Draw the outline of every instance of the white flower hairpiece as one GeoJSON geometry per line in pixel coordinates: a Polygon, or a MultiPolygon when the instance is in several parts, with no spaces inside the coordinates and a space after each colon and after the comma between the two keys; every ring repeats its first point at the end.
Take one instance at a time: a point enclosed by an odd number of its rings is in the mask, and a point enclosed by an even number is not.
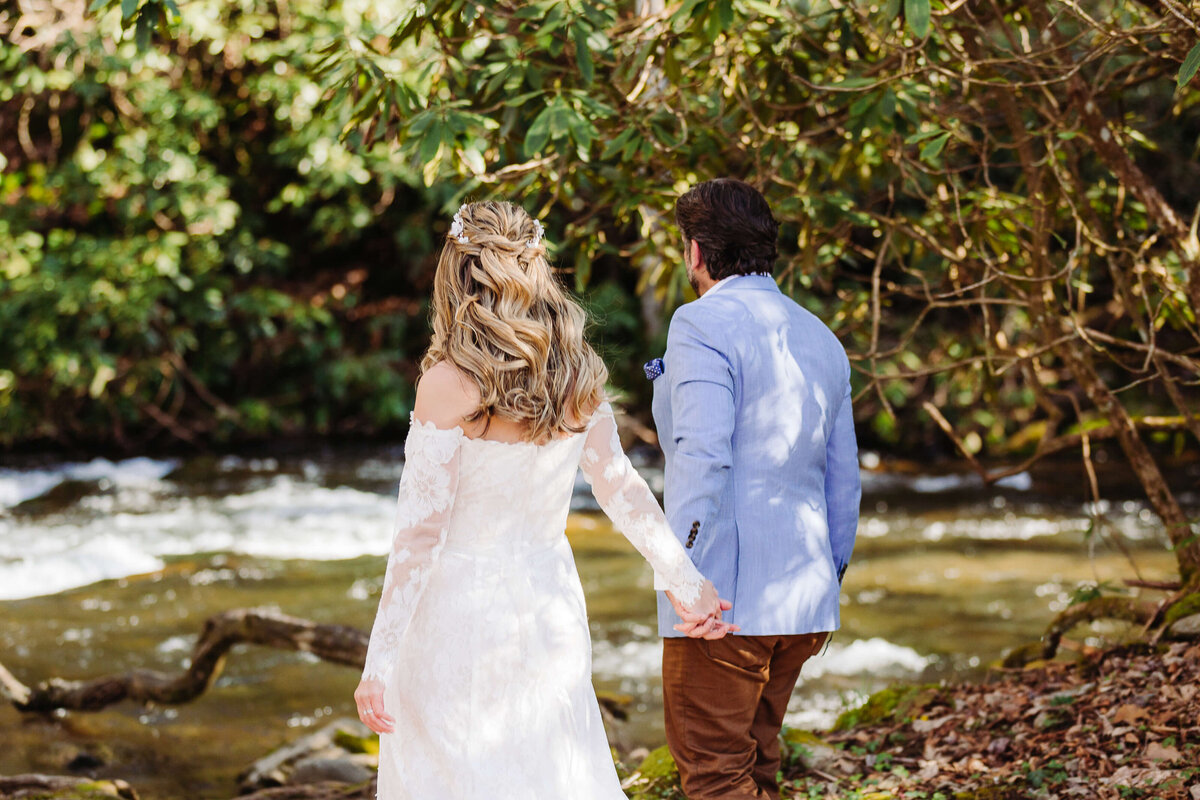
{"type": "MultiPolygon", "coordinates": [[[[467,244],[471,241],[465,232],[462,220],[462,214],[467,205],[462,204],[452,219],[452,223],[448,235],[463,244],[467,244]]],[[[536,235],[525,243],[528,248],[534,248],[539,244],[544,235],[545,231],[543,226],[540,220],[533,220],[536,235]]]]}
{"type": "Polygon", "coordinates": [[[452,219],[452,224],[449,231],[449,236],[453,237],[459,242],[463,244],[469,243],[469,238],[465,235],[463,224],[461,217],[463,211],[466,207],[466,204],[462,204],[452,219]]]}
{"type": "Polygon", "coordinates": [[[536,247],[540,242],[545,232],[540,220],[535,219],[533,221],[535,229],[535,237],[527,242],[527,247],[532,248],[536,247]]]}

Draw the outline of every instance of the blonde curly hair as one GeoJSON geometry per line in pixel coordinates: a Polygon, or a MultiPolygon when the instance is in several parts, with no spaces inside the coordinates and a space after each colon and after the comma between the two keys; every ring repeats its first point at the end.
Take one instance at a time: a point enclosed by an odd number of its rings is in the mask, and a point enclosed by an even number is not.
{"type": "Polygon", "coordinates": [[[445,360],[474,380],[480,392],[480,406],[466,421],[474,422],[498,417],[527,425],[525,438],[537,443],[571,432],[577,432],[603,399],[608,370],[585,338],[586,314],[551,272],[536,223],[524,210],[508,202],[487,201],[467,204],[460,209],[461,235],[446,237],[434,278],[431,345],[421,361],[422,372],[445,360]]]}

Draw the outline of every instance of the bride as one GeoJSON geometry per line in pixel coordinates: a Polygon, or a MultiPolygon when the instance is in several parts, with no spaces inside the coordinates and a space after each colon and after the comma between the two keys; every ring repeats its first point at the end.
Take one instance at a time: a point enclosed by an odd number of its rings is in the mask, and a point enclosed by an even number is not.
{"type": "Polygon", "coordinates": [[[541,225],[514,204],[481,201],[460,207],[441,253],[434,281],[432,343],[424,358],[407,442],[392,547],[356,701],[362,721],[381,734],[377,796],[383,800],[461,800],[484,797],[500,800],[623,800],[591,681],[591,650],[583,592],[564,530],[577,468],[581,467],[600,506],[654,568],[656,589],[668,591],[689,635],[718,638],[739,628],[720,619],[729,606],[695,568],[651,493],[621,450],[613,413],[602,392],[608,371],[583,336],[585,314],[557,282],[545,258],[541,225]]]}

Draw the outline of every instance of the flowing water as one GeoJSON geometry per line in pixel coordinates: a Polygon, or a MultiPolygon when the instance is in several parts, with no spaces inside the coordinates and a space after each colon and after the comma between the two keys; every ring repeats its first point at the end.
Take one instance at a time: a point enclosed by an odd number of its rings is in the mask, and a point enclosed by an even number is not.
{"type": "MultiPolygon", "coordinates": [[[[134,669],[179,670],[185,665],[196,635],[207,616],[233,607],[264,606],[314,620],[369,628],[379,592],[401,458],[399,447],[357,447],[284,455],[9,466],[0,470],[0,663],[28,684],[53,676],[82,679],[134,669]]],[[[1053,465],[1038,475],[1024,474],[986,491],[970,476],[867,471],[859,541],[842,596],[843,626],[823,654],[809,662],[792,701],[789,723],[819,729],[887,682],[977,677],[1007,649],[1035,638],[1080,582],[1119,583],[1135,571],[1113,540],[1119,534],[1143,579],[1170,579],[1174,563],[1152,515],[1133,499],[1104,505],[1105,524],[1093,530],[1075,473],[1053,465]]],[[[177,707],[145,708],[126,702],[95,713],[22,715],[0,704],[0,774],[71,771],[125,778],[149,798],[234,796],[237,773],[259,756],[335,716],[352,715],[357,671],[299,654],[241,645],[234,649],[218,682],[197,700],[177,707]]],[[[663,742],[652,580],[648,566],[607,523],[580,482],[568,528],[588,600],[597,688],[633,696],[628,719],[611,727],[613,742],[622,751],[663,742]]],[[[1195,465],[1175,478],[1183,489],[1196,486],[1195,465]]],[[[661,471],[641,464],[652,485],[661,487],[661,471]]]]}

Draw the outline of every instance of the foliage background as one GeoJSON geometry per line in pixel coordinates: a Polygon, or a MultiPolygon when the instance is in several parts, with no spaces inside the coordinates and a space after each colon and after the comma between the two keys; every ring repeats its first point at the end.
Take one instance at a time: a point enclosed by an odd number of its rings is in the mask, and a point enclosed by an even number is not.
{"type": "Polygon", "coordinates": [[[323,91],[302,69],[312,49],[340,32],[342,9],[315,2],[293,3],[283,18],[272,3],[191,3],[171,42],[144,51],[123,31],[119,11],[89,19],[79,3],[23,32],[16,23],[2,43],[0,87],[4,205],[0,209],[0,341],[0,442],[136,449],[179,441],[210,443],[288,433],[366,432],[404,427],[412,391],[412,362],[425,337],[421,302],[428,280],[426,265],[444,192],[424,189],[414,171],[386,144],[356,149],[338,140],[339,124],[316,110],[323,91]]]}
{"type": "Polygon", "coordinates": [[[401,432],[425,332],[425,302],[434,249],[456,204],[466,197],[510,197],[546,219],[563,273],[596,313],[595,336],[634,406],[646,399],[638,364],[661,350],[665,320],[687,295],[670,210],[674,196],[697,180],[728,173],[761,185],[783,223],[780,285],[837,329],[859,368],[857,410],[864,444],[912,453],[1011,456],[1112,424],[1058,345],[1053,325],[1073,315],[1107,337],[1144,346],[1151,330],[1172,355],[1165,380],[1141,367],[1139,350],[1086,339],[1093,370],[1138,420],[1170,417],[1146,436],[1179,455],[1196,443],[1172,390],[1196,395],[1195,235],[1187,223],[1200,198],[1198,91],[1180,72],[1195,71],[1200,14],[1177,3],[810,3],[805,0],[686,2],[385,3],[260,0],[120,0],[49,4],[20,0],[3,11],[0,141],[5,202],[0,210],[0,443],[129,448],[298,434],[401,432]],[[1120,275],[1134,275],[1132,305],[1122,306],[1120,275]],[[1121,152],[1106,158],[1107,135],[1121,152]]]}

